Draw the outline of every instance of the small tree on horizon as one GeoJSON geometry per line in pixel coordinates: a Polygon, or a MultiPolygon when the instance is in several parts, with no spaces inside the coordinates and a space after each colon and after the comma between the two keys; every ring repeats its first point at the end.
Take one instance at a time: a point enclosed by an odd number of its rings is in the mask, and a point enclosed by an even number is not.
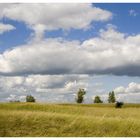
{"type": "Polygon", "coordinates": [[[115,103],[116,100],[114,91],[110,92],[109,91],[108,103],[115,103]]]}
{"type": "Polygon", "coordinates": [[[77,95],[76,102],[78,103],[82,103],[84,99],[84,94],[85,96],[86,92],[84,89],[79,89],[78,93],[77,91],[77,95]]]}
{"type": "Polygon", "coordinates": [[[100,97],[101,96],[95,96],[94,101],[92,102],[97,103],[103,103],[103,102],[100,97]]]}
{"type": "Polygon", "coordinates": [[[26,102],[35,102],[36,101],[34,97],[31,95],[27,95],[26,98],[26,102]]]}

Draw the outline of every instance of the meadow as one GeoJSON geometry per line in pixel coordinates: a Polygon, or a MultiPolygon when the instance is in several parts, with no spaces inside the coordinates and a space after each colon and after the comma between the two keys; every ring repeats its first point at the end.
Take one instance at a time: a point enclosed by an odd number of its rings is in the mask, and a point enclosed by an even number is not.
{"type": "Polygon", "coordinates": [[[115,108],[113,104],[51,104],[29,103],[0,103],[0,137],[140,137],[140,104],[126,104],[120,109],[115,108]]]}

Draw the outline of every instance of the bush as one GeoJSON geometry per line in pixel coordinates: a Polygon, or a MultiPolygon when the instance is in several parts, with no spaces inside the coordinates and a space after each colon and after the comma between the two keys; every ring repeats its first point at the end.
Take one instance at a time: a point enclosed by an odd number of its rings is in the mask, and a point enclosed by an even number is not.
{"type": "Polygon", "coordinates": [[[35,98],[31,95],[27,95],[26,98],[26,102],[35,102],[35,98]]]}
{"type": "Polygon", "coordinates": [[[116,102],[115,107],[118,108],[123,108],[121,107],[125,104],[122,102],[116,102]]]}

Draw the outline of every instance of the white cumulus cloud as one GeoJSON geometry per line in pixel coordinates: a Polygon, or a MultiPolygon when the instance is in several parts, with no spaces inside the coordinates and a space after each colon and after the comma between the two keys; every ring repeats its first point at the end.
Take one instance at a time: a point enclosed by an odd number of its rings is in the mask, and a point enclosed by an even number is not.
{"type": "Polygon", "coordinates": [[[118,93],[123,93],[121,94],[128,93],[135,93],[133,94],[138,93],[140,93],[140,84],[139,83],[131,82],[132,83],[128,83],[130,84],[126,87],[121,86],[116,88],[115,87],[115,92],[118,93]]]}
{"type": "Polygon", "coordinates": [[[124,101],[124,102],[133,103],[133,102],[138,103],[140,102],[140,83],[130,82],[132,83],[129,83],[127,87],[125,87],[121,86],[114,89],[115,92],[117,97],[117,100],[124,101]]]}
{"type": "Polygon", "coordinates": [[[13,25],[0,23],[0,34],[4,34],[2,33],[6,32],[16,29],[13,25]]]}
{"type": "Polygon", "coordinates": [[[50,75],[59,74],[108,74],[121,75],[136,76],[140,76],[139,68],[140,66],[140,47],[139,49],[140,41],[140,35],[131,36],[127,36],[123,33],[120,32],[113,28],[109,28],[106,30],[101,30],[99,36],[90,39],[83,42],[75,41],[66,41],[60,38],[50,39],[43,40],[37,43],[36,42],[32,42],[21,46],[17,46],[17,47],[11,50],[6,51],[0,54],[0,75],[6,75],[41,74],[52,74],[50,75]]]}
{"type": "Polygon", "coordinates": [[[1,9],[0,10],[0,17],[3,18],[5,17],[13,20],[20,21],[24,22],[29,27],[35,31],[36,38],[41,37],[42,37],[45,30],[55,30],[59,29],[68,30],[72,28],[75,29],[86,29],[90,27],[92,21],[93,22],[102,21],[106,21],[112,18],[112,13],[106,10],[92,6],[92,4],[74,4],[70,3],[72,4],[0,4],[1,9]]]}
{"type": "Polygon", "coordinates": [[[6,76],[0,76],[0,101],[12,101],[16,100],[25,101],[25,99],[26,95],[30,95],[30,94],[34,96],[38,102],[43,102],[41,101],[48,102],[57,102],[55,101],[64,102],[75,102],[75,98],[73,94],[75,94],[78,90],[80,88],[85,88],[85,90],[88,86],[89,81],[90,77],[87,75],[30,75],[28,76],[14,76],[10,77],[6,76]]]}

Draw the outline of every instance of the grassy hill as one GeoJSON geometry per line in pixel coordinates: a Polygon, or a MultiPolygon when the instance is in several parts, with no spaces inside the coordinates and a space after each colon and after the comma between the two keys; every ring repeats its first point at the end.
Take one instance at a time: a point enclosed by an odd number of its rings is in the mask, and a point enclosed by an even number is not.
{"type": "Polygon", "coordinates": [[[0,136],[23,136],[21,137],[30,136],[40,136],[38,137],[49,136],[53,137],[62,136],[60,137],[67,136],[65,137],[72,136],[89,136],[93,137],[100,136],[113,136],[117,137],[122,136],[129,137],[131,136],[136,137],[140,136],[140,104],[125,104],[122,109],[118,109],[114,108],[114,104],[89,104],[85,105],[85,104],[81,105],[73,104],[50,104],[28,103],[0,103],[0,136]]]}

